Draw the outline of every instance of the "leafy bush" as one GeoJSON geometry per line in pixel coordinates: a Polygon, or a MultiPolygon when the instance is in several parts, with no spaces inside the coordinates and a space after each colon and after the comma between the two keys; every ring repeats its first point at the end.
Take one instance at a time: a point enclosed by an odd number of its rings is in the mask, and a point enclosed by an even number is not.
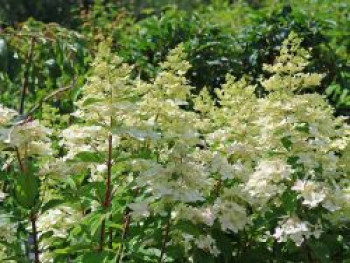
{"type": "Polygon", "coordinates": [[[0,55],[1,59],[0,68],[0,99],[2,103],[10,107],[18,109],[22,113],[41,101],[50,93],[57,92],[56,100],[56,106],[65,112],[69,112],[72,108],[72,97],[68,98],[60,97],[59,89],[68,90],[74,95],[85,80],[84,74],[86,73],[89,60],[89,53],[84,38],[74,31],[70,31],[55,24],[45,24],[33,20],[29,20],[16,28],[8,27],[2,32],[0,40],[0,55]]]}
{"type": "Polygon", "coordinates": [[[9,25],[13,26],[19,22],[23,22],[32,17],[38,20],[45,22],[56,22],[67,25],[72,24],[72,18],[73,10],[79,7],[77,1],[67,0],[69,1],[61,0],[47,0],[43,1],[27,0],[13,0],[9,1],[5,0],[0,0],[0,18],[1,24],[9,25]]]}
{"type": "Polygon", "coordinates": [[[303,90],[315,88],[321,84],[323,74],[308,71],[310,52],[302,47],[302,40],[292,31],[283,42],[276,59],[262,68],[269,76],[258,80],[267,92],[265,98],[255,96],[256,80],[246,77],[237,80],[229,75],[221,89],[214,89],[217,99],[212,98],[206,88],[197,96],[192,95],[193,88],[185,76],[191,65],[186,61],[185,46],[181,44],[169,52],[154,79],[146,81],[132,77],[133,68],[114,55],[106,45],[101,45],[91,68],[91,74],[78,100],[69,126],[62,131],[58,125],[48,129],[43,126],[48,120],[21,119],[17,112],[1,106],[0,111],[1,153],[6,162],[2,171],[6,178],[6,185],[1,193],[3,214],[7,221],[2,221],[0,237],[3,244],[0,256],[18,261],[25,261],[25,251],[20,244],[26,243],[30,232],[29,251],[34,252],[34,261],[75,262],[205,262],[307,262],[324,261],[335,262],[349,257],[347,229],[349,222],[350,129],[343,118],[334,117],[332,108],[322,96],[316,93],[304,95],[303,90]],[[188,103],[193,103],[195,111],[185,110],[188,103]]]}
{"type": "MultiPolygon", "coordinates": [[[[163,60],[168,50],[183,42],[190,62],[193,66],[187,75],[192,85],[196,87],[198,92],[204,86],[215,88],[223,84],[227,73],[240,77],[248,73],[256,80],[262,75],[267,76],[262,69],[263,63],[270,63],[274,60],[283,41],[291,31],[295,31],[304,38],[302,46],[308,49],[312,49],[312,59],[309,66],[311,70],[326,74],[320,86],[317,91],[322,94],[327,94],[332,104],[339,108],[340,112],[349,106],[348,83],[349,66],[347,62],[348,58],[337,51],[336,45],[328,45],[335,37],[328,34],[333,31],[328,22],[316,17],[311,19],[305,14],[288,6],[265,13],[261,10],[255,11],[244,5],[232,6],[239,11],[226,11],[226,19],[234,20],[242,16],[242,12],[249,12],[250,18],[243,22],[243,27],[236,24],[232,30],[223,22],[221,26],[211,21],[215,20],[208,18],[215,12],[225,17],[225,12],[220,9],[217,11],[211,7],[201,14],[180,12],[176,10],[170,10],[159,18],[154,16],[140,21],[136,25],[134,33],[128,32],[119,44],[120,55],[129,62],[136,64],[136,69],[144,80],[154,77],[158,69],[158,63],[163,60]]],[[[260,93],[265,93],[260,86],[260,93]]],[[[342,46],[348,46],[344,42],[342,46]]]]}
{"type": "Polygon", "coordinates": [[[118,48],[119,54],[129,62],[136,64],[136,71],[140,74],[143,79],[149,79],[155,76],[158,70],[158,64],[163,61],[168,51],[176,46],[180,43],[183,43],[192,67],[188,74],[190,80],[192,85],[200,89],[204,86],[213,87],[217,87],[224,82],[225,75],[229,72],[242,68],[240,60],[242,51],[232,36],[227,34],[220,28],[214,25],[201,20],[200,16],[195,14],[190,14],[176,10],[169,10],[164,15],[159,18],[154,16],[141,21],[136,24],[134,34],[132,32],[124,37],[118,48]]]}

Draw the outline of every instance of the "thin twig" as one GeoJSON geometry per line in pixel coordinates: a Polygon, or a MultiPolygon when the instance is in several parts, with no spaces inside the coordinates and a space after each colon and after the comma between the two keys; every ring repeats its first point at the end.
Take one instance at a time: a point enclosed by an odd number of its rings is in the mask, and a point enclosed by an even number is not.
{"type": "Polygon", "coordinates": [[[24,166],[21,159],[20,153],[18,148],[16,146],[16,155],[20,169],[20,170],[23,174],[25,171],[24,166]]]}
{"type": "Polygon", "coordinates": [[[19,110],[19,114],[22,115],[24,112],[24,108],[25,98],[27,93],[29,80],[29,73],[31,66],[34,52],[35,42],[35,37],[32,37],[31,44],[29,51],[28,51],[26,60],[27,60],[26,66],[24,74],[23,82],[22,86],[20,102],[19,110]]]}
{"type": "Polygon", "coordinates": [[[219,178],[215,187],[215,196],[218,197],[219,197],[222,184],[222,182],[221,178],[219,178]]]}
{"type": "Polygon", "coordinates": [[[72,89],[75,83],[75,79],[74,79],[72,84],[73,85],[60,88],[49,94],[40,101],[40,102],[30,109],[26,115],[26,117],[31,115],[35,112],[41,108],[43,103],[48,101],[52,98],[61,93],[68,90],[72,89]]]}

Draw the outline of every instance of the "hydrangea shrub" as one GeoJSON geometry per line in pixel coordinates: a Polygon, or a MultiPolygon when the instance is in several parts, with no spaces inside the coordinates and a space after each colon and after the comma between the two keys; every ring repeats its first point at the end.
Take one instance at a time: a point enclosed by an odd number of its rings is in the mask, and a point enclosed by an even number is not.
{"type": "Polygon", "coordinates": [[[0,192],[0,200],[4,212],[0,222],[0,259],[25,262],[30,258],[35,262],[312,262],[331,262],[345,256],[347,252],[345,245],[345,230],[349,223],[350,201],[349,175],[350,167],[350,130],[344,118],[334,117],[333,109],[322,95],[305,92],[318,86],[324,76],[304,71],[308,64],[309,51],[300,47],[301,40],[292,32],[281,47],[280,54],[272,65],[263,65],[268,77],[259,80],[268,93],[265,97],[257,97],[249,76],[238,79],[230,75],[221,89],[217,89],[214,100],[206,88],[197,96],[191,95],[192,88],[185,76],[190,67],[182,44],[171,50],[156,77],[147,82],[133,76],[132,67],[111,53],[107,46],[101,45],[97,56],[92,65],[93,71],[75,104],[76,110],[70,118],[68,127],[63,130],[43,127],[49,120],[22,119],[16,111],[0,106],[1,157],[4,162],[1,173],[7,183],[0,192]]]}

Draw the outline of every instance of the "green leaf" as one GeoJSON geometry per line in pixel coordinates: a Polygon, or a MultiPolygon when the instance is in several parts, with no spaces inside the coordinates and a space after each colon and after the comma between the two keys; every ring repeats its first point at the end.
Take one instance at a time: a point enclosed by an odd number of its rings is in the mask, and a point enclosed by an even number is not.
{"type": "Polygon", "coordinates": [[[103,251],[101,252],[90,252],[83,255],[81,263],[99,263],[110,262],[111,257],[110,253],[103,251]]]}
{"type": "Polygon", "coordinates": [[[302,132],[308,133],[309,131],[309,124],[307,123],[299,123],[295,125],[295,129],[302,132]]]}
{"type": "Polygon", "coordinates": [[[86,221],[84,224],[88,226],[90,229],[90,233],[93,237],[97,232],[100,227],[101,227],[103,220],[105,220],[108,215],[109,214],[104,214],[103,211],[94,211],[86,220],[86,221]]]}
{"type": "Polygon", "coordinates": [[[66,247],[62,249],[58,249],[54,250],[54,253],[58,255],[67,254],[73,254],[79,252],[90,250],[92,249],[91,245],[89,244],[77,244],[75,245],[71,245],[66,247]]]}
{"type": "Polygon", "coordinates": [[[102,102],[103,100],[99,98],[87,98],[85,101],[84,99],[83,106],[87,106],[98,102],[102,102]]]}
{"type": "Polygon", "coordinates": [[[318,259],[318,262],[323,263],[327,263],[332,262],[330,258],[330,252],[328,246],[322,242],[318,241],[319,240],[316,240],[308,242],[308,244],[312,251],[314,256],[318,259]]]}
{"type": "Polygon", "coordinates": [[[101,162],[105,161],[105,157],[100,153],[88,152],[81,152],[76,155],[75,156],[74,161],[85,162],[101,162]]]}
{"type": "Polygon", "coordinates": [[[281,140],[282,143],[285,148],[289,151],[291,150],[292,145],[291,136],[285,136],[287,137],[283,137],[281,140]]]}
{"type": "Polygon", "coordinates": [[[39,184],[38,180],[32,172],[28,171],[27,173],[17,175],[15,182],[14,189],[15,187],[15,198],[19,205],[26,209],[30,210],[31,209],[35,206],[39,196],[39,184]]]}
{"type": "Polygon", "coordinates": [[[297,198],[296,193],[290,190],[288,190],[284,192],[282,196],[283,207],[286,212],[289,213],[293,213],[297,208],[297,198]]]}
{"type": "Polygon", "coordinates": [[[175,228],[184,232],[195,236],[199,236],[201,233],[200,229],[195,225],[192,223],[187,221],[183,221],[181,220],[176,224],[175,228]]]}
{"type": "Polygon", "coordinates": [[[204,251],[200,249],[195,249],[193,255],[193,262],[196,263],[213,263],[215,262],[214,258],[211,254],[207,253],[204,251]]]}

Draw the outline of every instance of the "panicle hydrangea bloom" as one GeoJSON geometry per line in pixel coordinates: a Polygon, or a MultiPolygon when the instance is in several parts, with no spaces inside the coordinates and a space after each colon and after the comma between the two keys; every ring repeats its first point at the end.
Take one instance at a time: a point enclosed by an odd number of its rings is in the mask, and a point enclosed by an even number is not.
{"type": "Polygon", "coordinates": [[[15,121],[13,118],[18,115],[16,111],[6,108],[0,105],[0,139],[2,147],[10,147],[15,149],[19,152],[21,156],[46,156],[52,154],[51,143],[49,136],[51,135],[51,130],[47,128],[40,124],[39,120],[29,120],[15,121]]]}
{"type": "Polygon", "coordinates": [[[259,205],[260,209],[264,207],[267,202],[274,197],[282,194],[285,189],[283,182],[285,180],[290,180],[291,170],[290,166],[285,163],[281,160],[262,160],[258,165],[255,172],[250,175],[249,178],[244,187],[244,191],[248,192],[250,197],[252,198],[252,203],[259,205]]]}
{"type": "Polygon", "coordinates": [[[208,252],[214,256],[218,256],[220,253],[220,252],[216,246],[216,244],[215,239],[214,239],[209,235],[203,236],[205,235],[200,235],[195,241],[195,245],[196,243],[197,247],[203,250],[208,252]]]}
{"type": "Polygon", "coordinates": [[[264,69],[268,72],[273,74],[273,76],[267,79],[262,81],[262,84],[265,89],[269,91],[275,91],[290,92],[312,87],[318,86],[323,76],[321,74],[313,73],[303,73],[303,71],[308,65],[310,56],[309,52],[301,47],[302,39],[298,38],[297,33],[291,32],[287,38],[283,42],[283,44],[280,50],[280,54],[272,65],[265,64],[264,69]]]}
{"type": "Polygon", "coordinates": [[[68,238],[69,229],[73,227],[82,217],[81,213],[71,207],[63,205],[61,205],[47,211],[42,214],[38,216],[37,223],[36,221],[38,231],[40,234],[39,238],[46,233],[51,231],[54,233],[48,238],[43,238],[40,243],[41,257],[41,262],[48,263],[53,262],[54,254],[50,251],[50,247],[51,247],[55,239],[59,238],[66,239],[68,238]]]}
{"type": "MultiPolygon", "coordinates": [[[[261,80],[261,85],[269,92],[265,97],[257,98],[254,93],[255,87],[250,86],[246,78],[237,81],[232,77],[228,77],[227,82],[217,94],[218,100],[214,101],[205,89],[195,100],[195,108],[201,115],[202,121],[206,123],[201,130],[212,153],[212,159],[209,163],[209,171],[217,181],[218,199],[231,188],[241,189],[233,195],[231,207],[235,205],[238,199],[243,200],[253,209],[250,215],[243,216],[232,225],[241,226],[233,231],[241,229],[249,222],[249,218],[264,217],[265,211],[273,211],[286,205],[286,196],[301,200],[300,205],[296,201],[292,211],[307,211],[322,206],[334,214],[325,212],[323,219],[332,218],[333,222],[338,219],[344,221],[350,205],[340,200],[346,199],[346,189],[348,188],[350,127],[344,122],[344,118],[334,117],[334,113],[324,97],[315,93],[309,95],[304,91],[319,85],[323,75],[305,72],[308,65],[309,51],[301,48],[301,40],[292,32],[284,42],[279,55],[273,64],[263,67],[272,76],[261,80]],[[220,107],[213,107],[217,103],[220,107]]],[[[311,236],[311,224],[306,219],[302,221],[289,219],[284,226],[277,229],[278,240],[284,243],[290,235],[298,245],[311,236]],[[294,235],[288,230],[288,225],[296,231],[294,235]]],[[[216,207],[224,206],[224,203],[216,201],[216,207]]]]}
{"type": "Polygon", "coordinates": [[[208,226],[212,226],[213,225],[216,218],[216,214],[213,208],[209,206],[207,207],[194,207],[187,205],[179,205],[176,207],[175,220],[187,220],[195,224],[204,224],[208,226]]]}
{"type": "Polygon", "coordinates": [[[290,239],[299,247],[304,241],[312,236],[319,238],[322,232],[317,225],[313,227],[309,222],[305,221],[301,221],[298,217],[293,217],[287,218],[279,222],[279,226],[275,229],[275,233],[273,235],[274,238],[276,238],[278,242],[285,242],[290,239]]]}
{"type": "Polygon", "coordinates": [[[248,222],[249,221],[246,209],[246,207],[240,203],[241,200],[237,198],[240,195],[237,193],[237,189],[225,189],[222,195],[216,199],[213,208],[216,215],[221,225],[221,229],[224,231],[231,231],[236,233],[240,230],[244,229],[248,222]]]}
{"type": "Polygon", "coordinates": [[[1,104],[0,105],[0,126],[7,125],[14,117],[18,115],[18,113],[14,110],[10,109],[6,107],[1,104]]]}
{"type": "Polygon", "coordinates": [[[195,153],[196,145],[201,143],[197,126],[198,120],[195,113],[183,110],[181,106],[186,105],[189,97],[191,88],[188,84],[184,76],[189,67],[188,62],[184,61],[183,45],[180,45],[169,53],[166,61],[161,66],[162,70],[156,78],[151,88],[143,82],[141,88],[145,93],[140,104],[140,110],[144,116],[154,120],[153,127],[160,135],[157,145],[159,156],[158,162],[148,162],[149,167],[143,170],[137,180],[139,187],[147,187],[147,191],[155,198],[169,202],[180,201],[186,203],[196,202],[204,200],[203,193],[209,189],[210,183],[207,179],[207,174],[195,153]]]}
{"type": "Polygon", "coordinates": [[[299,193],[300,193],[300,197],[303,199],[302,203],[312,208],[317,206],[319,204],[325,199],[326,195],[325,191],[322,186],[319,183],[308,180],[297,180],[294,185],[291,189],[299,193]]]}

